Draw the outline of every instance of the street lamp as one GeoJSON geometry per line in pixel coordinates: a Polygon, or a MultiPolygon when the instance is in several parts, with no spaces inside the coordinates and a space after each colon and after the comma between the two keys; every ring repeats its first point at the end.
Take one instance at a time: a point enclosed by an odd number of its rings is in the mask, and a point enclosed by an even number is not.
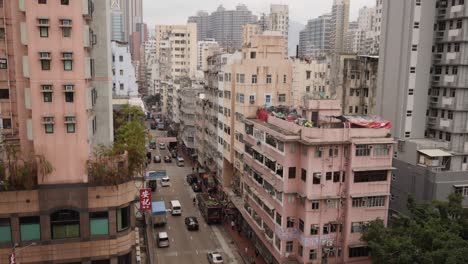
{"type": "Polygon", "coordinates": [[[10,264],[19,264],[19,263],[16,259],[20,252],[29,247],[32,246],[36,245],[36,242],[32,242],[32,243],[28,245],[18,249],[19,245],[18,243],[15,243],[13,248],[12,249],[12,253],[10,257],[10,264]]]}

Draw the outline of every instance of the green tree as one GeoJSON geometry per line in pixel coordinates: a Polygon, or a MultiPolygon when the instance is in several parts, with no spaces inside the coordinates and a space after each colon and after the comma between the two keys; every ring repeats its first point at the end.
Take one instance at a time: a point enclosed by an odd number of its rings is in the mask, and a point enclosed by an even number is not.
{"type": "Polygon", "coordinates": [[[122,108],[118,110],[114,110],[113,114],[114,124],[114,131],[118,131],[119,128],[126,123],[130,121],[135,120],[140,122],[143,123],[145,119],[145,114],[141,108],[127,104],[122,106],[122,108]]]}
{"type": "Polygon", "coordinates": [[[463,197],[459,194],[451,194],[447,202],[435,201],[431,203],[416,203],[413,198],[408,198],[408,208],[410,212],[409,216],[401,216],[393,221],[391,227],[386,228],[381,219],[371,222],[361,239],[367,243],[372,251],[372,259],[373,263],[385,264],[425,264],[429,263],[438,264],[458,264],[467,263],[468,249],[468,242],[467,238],[468,230],[468,209],[462,207],[462,203],[463,197]]]}
{"type": "Polygon", "coordinates": [[[145,146],[147,134],[147,131],[142,123],[138,120],[131,120],[120,127],[116,132],[116,136],[114,144],[114,150],[116,153],[120,153],[124,151],[128,151],[128,166],[129,174],[134,175],[141,172],[145,170],[146,154],[146,150],[145,146]]]}
{"type": "Polygon", "coordinates": [[[159,94],[154,94],[156,95],[151,95],[145,98],[145,103],[150,106],[151,106],[155,105],[160,104],[161,99],[161,95],[159,94]]]}

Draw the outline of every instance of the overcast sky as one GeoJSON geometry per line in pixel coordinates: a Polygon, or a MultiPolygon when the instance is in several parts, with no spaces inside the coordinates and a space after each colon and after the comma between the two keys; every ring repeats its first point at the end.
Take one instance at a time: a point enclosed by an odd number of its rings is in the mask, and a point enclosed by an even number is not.
{"type": "MultiPolygon", "coordinates": [[[[186,23],[189,16],[194,15],[200,10],[204,10],[210,13],[216,9],[221,4],[228,9],[232,9],[239,3],[247,5],[252,12],[257,15],[264,12],[269,12],[269,6],[271,3],[276,4],[289,4],[290,20],[296,21],[306,25],[308,19],[316,17],[324,13],[331,11],[331,6],[334,0],[143,0],[144,6],[144,21],[152,28],[157,24],[181,24],[186,23]]],[[[353,21],[357,16],[358,9],[364,6],[374,7],[376,0],[351,0],[350,16],[353,21]]]]}

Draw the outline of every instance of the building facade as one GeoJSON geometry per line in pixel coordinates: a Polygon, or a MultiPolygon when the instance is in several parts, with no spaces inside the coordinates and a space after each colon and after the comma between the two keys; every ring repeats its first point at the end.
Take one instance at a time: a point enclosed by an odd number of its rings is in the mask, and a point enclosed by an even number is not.
{"type": "Polygon", "coordinates": [[[309,20],[307,24],[304,29],[300,32],[299,45],[298,55],[302,58],[310,58],[315,56],[324,54],[329,52],[330,48],[330,41],[331,19],[331,14],[326,14],[317,18],[309,20]]]}
{"type": "Polygon", "coordinates": [[[219,44],[222,47],[233,51],[241,48],[242,42],[242,28],[245,24],[254,23],[257,19],[245,5],[239,5],[233,10],[226,10],[223,6],[219,6],[216,11],[212,12],[209,16],[206,12],[200,12],[195,16],[190,17],[188,21],[190,23],[195,23],[197,28],[201,32],[196,36],[199,36],[198,41],[201,41],[206,38],[214,38],[219,44]]]}
{"type": "Polygon", "coordinates": [[[330,23],[330,51],[337,53],[345,51],[346,39],[346,34],[348,30],[349,22],[349,4],[350,6],[349,0],[334,0],[332,8],[330,23]]]}
{"type": "Polygon", "coordinates": [[[197,48],[197,70],[202,71],[207,68],[207,58],[210,56],[219,49],[219,44],[213,39],[206,39],[202,41],[198,41],[197,48]]]}
{"type": "MultiPolygon", "coordinates": [[[[9,140],[4,146],[19,146],[24,157],[31,153],[42,156],[54,169],[49,172],[32,170],[23,179],[13,179],[11,174],[1,182],[9,182],[8,190],[1,186],[0,219],[0,262],[6,262],[14,246],[29,248],[17,256],[17,261],[24,263],[63,263],[67,262],[102,263],[132,262],[135,257],[135,230],[134,211],[135,183],[125,182],[113,187],[96,184],[86,165],[95,146],[100,144],[109,145],[113,142],[111,73],[110,24],[110,3],[106,1],[2,1],[0,8],[5,34],[0,45],[0,52],[3,61],[0,80],[9,91],[8,97],[15,100],[15,104],[2,101],[2,131],[9,140]]],[[[3,101],[7,92],[3,91],[3,101]]]]}
{"type": "Polygon", "coordinates": [[[362,127],[343,128],[342,121],[330,119],[329,115],[339,115],[341,112],[339,100],[318,100],[304,100],[302,105],[296,112],[302,113],[302,117],[313,122],[312,127],[305,127],[266,111],[267,116],[263,115],[245,119],[245,131],[244,172],[241,178],[244,202],[240,210],[243,217],[254,234],[252,240],[261,250],[261,254],[271,263],[283,263],[287,261],[295,261],[299,263],[308,263],[325,260],[329,263],[370,263],[369,252],[359,239],[367,222],[377,219],[387,219],[388,211],[393,140],[387,137],[388,129],[375,129],[362,127]]]}
{"type": "Polygon", "coordinates": [[[462,54],[466,48],[463,43],[467,20],[458,15],[466,13],[468,9],[463,1],[434,1],[429,2],[413,1],[384,1],[382,11],[382,27],[377,96],[377,104],[382,115],[395,124],[394,133],[398,140],[398,147],[395,153],[394,165],[397,169],[392,187],[393,200],[391,204],[392,212],[407,212],[406,203],[407,198],[411,193],[418,201],[445,200],[450,193],[457,192],[462,194],[465,198],[463,202],[464,206],[468,205],[467,193],[468,179],[466,175],[468,150],[466,125],[468,121],[466,114],[465,85],[463,79],[465,68],[462,54]],[[400,13],[404,9],[403,19],[397,19],[392,16],[400,13]],[[402,107],[395,108],[389,105],[398,105],[402,107]]]}
{"type": "Polygon", "coordinates": [[[185,76],[189,76],[190,78],[194,78],[197,70],[197,26],[193,23],[189,23],[186,25],[156,25],[156,54],[158,57],[163,56],[162,52],[163,48],[168,48],[169,52],[164,56],[170,56],[170,59],[164,61],[170,69],[170,74],[173,80],[185,76]]]}
{"type": "Polygon", "coordinates": [[[291,105],[295,107],[299,107],[305,98],[325,99],[330,97],[329,81],[330,77],[329,61],[325,60],[307,60],[298,58],[294,58],[292,68],[292,98],[291,105]]]}
{"type": "Polygon", "coordinates": [[[112,91],[114,96],[138,96],[138,86],[136,80],[135,70],[132,62],[128,44],[114,41],[112,41],[112,59],[113,65],[112,69],[113,77],[113,86],[112,91]]]}

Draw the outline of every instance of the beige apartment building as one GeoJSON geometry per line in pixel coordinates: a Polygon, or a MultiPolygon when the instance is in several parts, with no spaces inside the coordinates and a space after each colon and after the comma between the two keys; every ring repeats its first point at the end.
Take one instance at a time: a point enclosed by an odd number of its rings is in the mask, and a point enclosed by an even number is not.
{"type": "Polygon", "coordinates": [[[165,63],[170,63],[171,75],[173,79],[176,79],[183,76],[195,77],[197,66],[197,25],[194,23],[189,23],[186,25],[156,25],[156,53],[159,58],[162,46],[170,49],[170,60],[165,63]]]}
{"type": "Polygon", "coordinates": [[[292,101],[292,106],[299,107],[302,103],[305,97],[310,98],[325,99],[330,97],[329,81],[330,79],[330,63],[326,60],[309,60],[294,58],[292,60],[292,101]]]}

